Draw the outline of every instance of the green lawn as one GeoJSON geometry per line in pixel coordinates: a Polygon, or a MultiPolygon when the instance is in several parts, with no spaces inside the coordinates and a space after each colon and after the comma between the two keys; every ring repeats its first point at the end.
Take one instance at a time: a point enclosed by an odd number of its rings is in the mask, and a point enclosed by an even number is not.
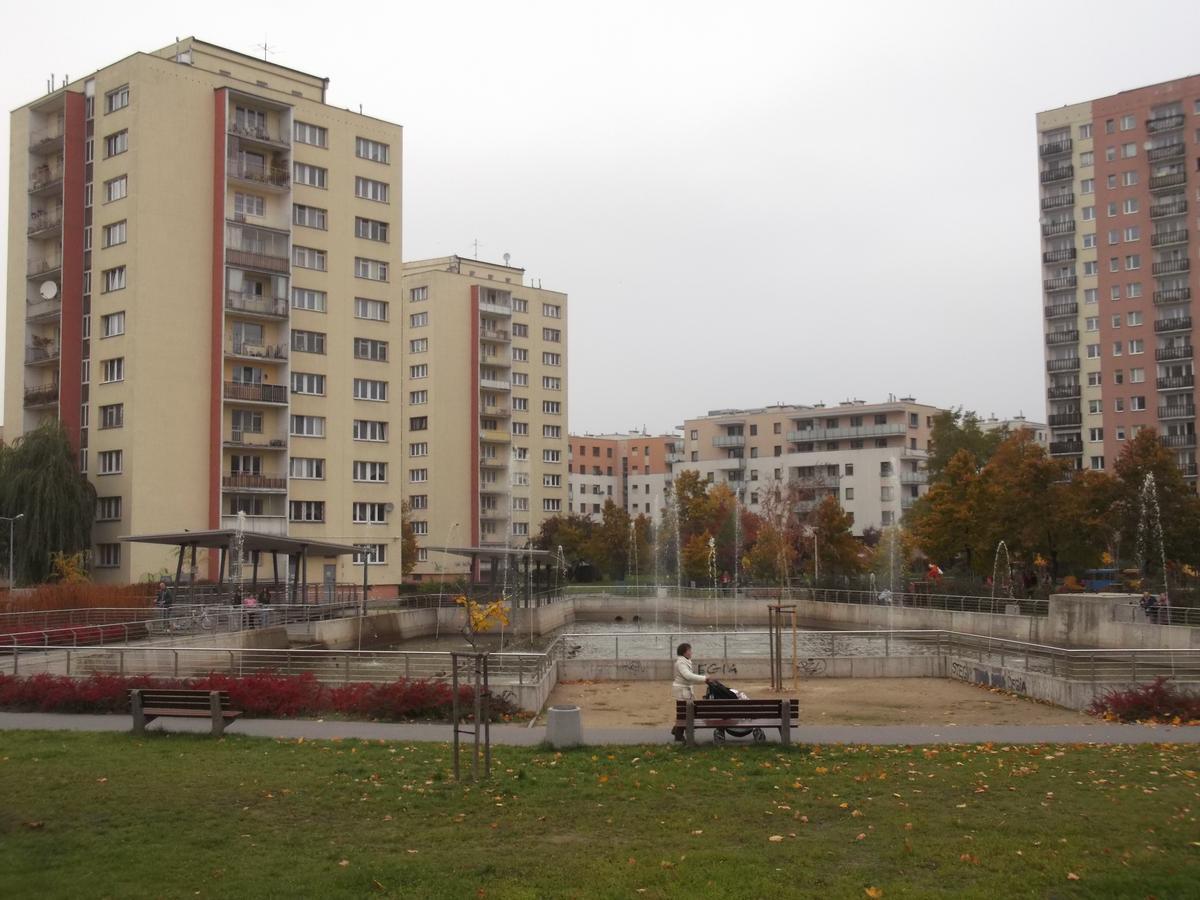
{"type": "Polygon", "coordinates": [[[1185,897],[1200,892],[1200,752],[1193,747],[1086,748],[1082,747],[802,748],[786,754],[776,747],[592,749],[567,753],[498,747],[491,783],[458,785],[449,779],[450,754],[446,745],[369,742],[283,742],[234,736],[219,741],[197,736],[0,732],[0,893],[2,897],[620,897],[1185,897]]]}

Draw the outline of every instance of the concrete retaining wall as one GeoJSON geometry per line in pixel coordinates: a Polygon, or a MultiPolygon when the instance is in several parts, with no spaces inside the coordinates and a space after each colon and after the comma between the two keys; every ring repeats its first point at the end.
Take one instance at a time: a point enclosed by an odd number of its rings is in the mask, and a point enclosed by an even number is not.
{"type": "Polygon", "coordinates": [[[946,661],[946,674],[953,679],[1002,689],[1023,696],[1040,700],[1071,709],[1085,710],[1096,697],[1110,689],[1124,687],[1116,684],[1094,684],[1087,682],[1071,681],[1044,673],[1032,672],[1016,668],[999,666],[961,657],[948,657],[946,661]]]}
{"type": "MultiPolygon", "coordinates": [[[[929,655],[908,657],[818,657],[802,660],[800,664],[800,678],[825,677],[838,678],[861,677],[943,677],[944,665],[941,656],[929,655]]],[[[558,662],[558,677],[565,681],[585,680],[664,681],[664,692],[673,678],[674,661],[665,659],[594,660],[572,659],[558,662]]],[[[738,679],[761,681],[770,679],[769,661],[764,658],[740,658],[728,660],[707,660],[696,657],[695,670],[699,673],[718,676],[724,681],[735,683],[738,679]]],[[[790,671],[785,678],[790,681],[790,671]]]]}

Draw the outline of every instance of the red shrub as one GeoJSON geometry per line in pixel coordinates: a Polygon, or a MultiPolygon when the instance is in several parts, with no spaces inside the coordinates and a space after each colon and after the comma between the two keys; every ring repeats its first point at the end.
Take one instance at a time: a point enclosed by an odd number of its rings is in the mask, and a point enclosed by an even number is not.
{"type": "Polygon", "coordinates": [[[1200,695],[1190,693],[1169,683],[1168,677],[1160,676],[1151,683],[1127,688],[1110,690],[1094,701],[1088,709],[1092,714],[1125,722],[1136,721],[1171,721],[1175,719],[1182,721],[1200,720],[1200,695]]]}

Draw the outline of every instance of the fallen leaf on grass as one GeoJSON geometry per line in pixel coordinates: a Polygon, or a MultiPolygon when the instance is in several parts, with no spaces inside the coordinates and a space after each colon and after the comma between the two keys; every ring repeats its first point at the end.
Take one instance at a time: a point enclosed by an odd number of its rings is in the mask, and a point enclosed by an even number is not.
{"type": "Polygon", "coordinates": [[[865,839],[867,835],[864,833],[860,833],[856,836],[856,840],[859,841],[865,840],[865,839]]]}
{"type": "Polygon", "coordinates": [[[979,861],[978,857],[972,854],[965,853],[960,855],[960,861],[966,862],[973,865],[979,865],[979,861]]]}
{"type": "Polygon", "coordinates": [[[768,840],[775,843],[782,842],[784,839],[782,835],[771,835],[768,840]]]}
{"type": "Polygon", "coordinates": [[[1066,876],[1068,880],[1075,881],[1080,880],[1080,876],[1072,872],[1068,872],[1066,876]]]}
{"type": "Polygon", "coordinates": [[[872,900],[878,900],[884,896],[884,893],[882,889],[877,887],[872,886],[864,889],[864,893],[872,900]]]}
{"type": "Polygon", "coordinates": [[[22,824],[27,828],[33,830],[41,829],[45,826],[43,821],[27,821],[22,824]]]}
{"type": "Polygon", "coordinates": [[[349,860],[343,859],[338,862],[339,867],[348,867],[350,864],[349,860]]]}
{"type": "Polygon", "coordinates": [[[694,830],[690,833],[695,836],[703,835],[703,831],[698,829],[699,830],[694,830]]]}

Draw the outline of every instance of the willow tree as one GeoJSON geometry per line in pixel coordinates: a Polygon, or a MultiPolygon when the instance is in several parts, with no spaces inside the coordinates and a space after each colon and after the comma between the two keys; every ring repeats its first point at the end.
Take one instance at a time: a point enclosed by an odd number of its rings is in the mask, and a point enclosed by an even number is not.
{"type": "MultiPolygon", "coordinates": [[[[90,549],[96,502],[95,490],[78,470],[75,453],[60,422],[51,422],[27,433],[9,445],[0,447],[0,515],[9,517],[24,515],[16,524],[13,554],[17,582],[34,583],[46,580],[52,569],[52,557],[56,552],[69,555],[90,549]]],[[[4,547],[3,562],[7,563],[9,534],[7,523],[0,522],[0,546],[4,547]]]]}

